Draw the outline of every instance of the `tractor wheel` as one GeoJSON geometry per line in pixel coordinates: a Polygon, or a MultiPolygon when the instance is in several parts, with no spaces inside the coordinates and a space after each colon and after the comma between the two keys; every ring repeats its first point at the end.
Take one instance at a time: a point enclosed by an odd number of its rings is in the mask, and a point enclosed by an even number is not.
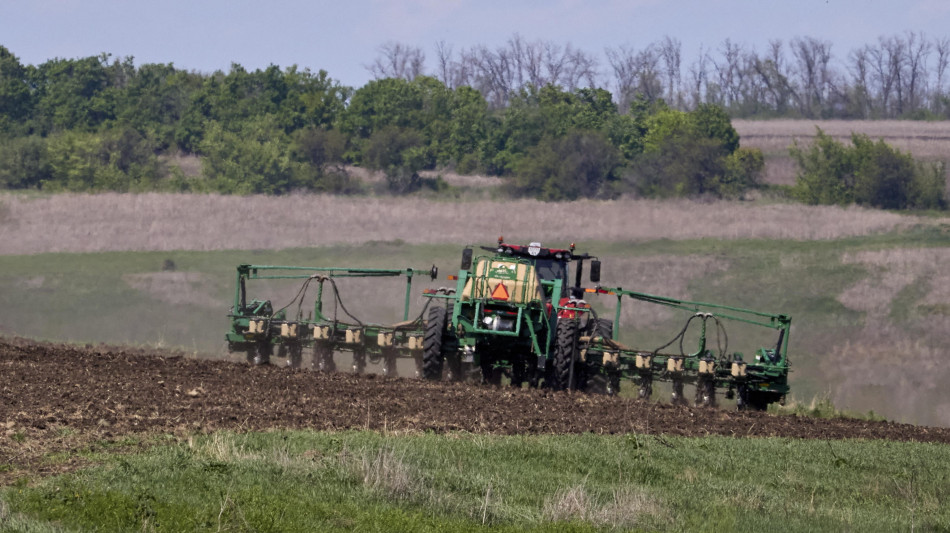
{"type": "Polygon", "coordinates": [[[558,321],[556,332],[556,341],[554,363],[554,390],[561,390],[573,389],[578,377],[575,367],[578,359],[578,345],[579,330],[577,320],[563,319],[558,321]],[[574,383],[571,382],[573,372],[574,383]]]}
{"type": "Polygon", "coordinates": [[[313,345],[312,365],[314,369],[324,372],[336,372],[336,366],[333,357],[333,350],[331,344],[318,341],[313,345]]]}
{"type": "Polygon", "coordinates": [[[713,407],[716,405],[715,390],[715,381],[712,379],[705,378],[707,379],[700,379],[696,384],[696,406],[709,407],[713,407]]]}
{"type": "Polygon", "coordinates": [[[423,344],[423,377],[428,380],[433,380],[437,381],[442,379],[444,357],[442,352],[443,336],[445,328],[446,312],[445,308],[441,307],[431,307],[428,313],[423,344]]]}
{"type": "Polygon", "coordinates": [[[302,361],[302,346],[298,343],[294,343],[296,344],[289,345],[287,349],[287,353],[288,359],[287,363],[289,367],[294,368],[300,368],[302,361]]]}

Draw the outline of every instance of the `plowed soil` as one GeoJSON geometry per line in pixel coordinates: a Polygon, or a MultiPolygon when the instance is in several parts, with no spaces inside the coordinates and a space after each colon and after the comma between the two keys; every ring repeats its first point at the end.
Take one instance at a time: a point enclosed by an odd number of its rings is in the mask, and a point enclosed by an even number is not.
{"type": "Polygon", "coordinates": [[[197,359],[172,352],[101,346],[74,347],[0,337],[0,485],[26,473],[41,474],[70,468],[70,460],[55,466],[43,466],[42,455],[57,451],[66,452],[98,442],[119,441],[130,434],[185,433],[226,429],[239,431],[302,428],[321,430],[363,429],[397,431],[453,431],[499,434],[584,433],[612,434],[633,432],[658,435],[767,437],[838,439],[855,438],[922,441],[950,443],[950,429],[848,419],[822,419],[639,402],[631,399],[526,389],[502,389],[455,383],[436,383],[412,379],[288,369],[275,366],[252,366],[234,361],[197,359]]]}

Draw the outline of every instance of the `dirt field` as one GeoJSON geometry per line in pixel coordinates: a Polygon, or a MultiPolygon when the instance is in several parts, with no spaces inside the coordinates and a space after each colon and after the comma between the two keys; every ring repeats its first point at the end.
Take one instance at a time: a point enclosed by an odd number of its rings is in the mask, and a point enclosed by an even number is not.
{"type": "Polygon", "coordinates": [[[501,390],[463,384],[426,382],[418,380],[296,370],[273,366],[255,367],[230,361],[193,359],[175,353],[99,346],[82,348],[0,337],[0,429],[0,485],[26,474],[40,475],[71,469],[81,461],[70,452],[103,442],[115,442],[130,434],[184,434],[224,429],[237,431],[306,428],[321,430],[367,429],[387,431],[423,431],[504,434],[581,433],[611,434],[633,432],[658,435],[814,438],[833,439],[862,438],[950,443],[950,428],[932,428],[902,424],[844,419],[819,419],[643,403],[621,398],[560,393],[543,390],[501,390]],[[43,457],[52,452],[70,453],[66,463],[51,463],[43,457]]]}

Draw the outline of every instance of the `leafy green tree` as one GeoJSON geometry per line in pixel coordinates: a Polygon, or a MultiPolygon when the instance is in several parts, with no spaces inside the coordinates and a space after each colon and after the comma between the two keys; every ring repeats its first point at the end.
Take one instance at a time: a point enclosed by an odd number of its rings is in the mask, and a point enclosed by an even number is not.
{"type": "Polygon", "coordinates": [[[14,189],[39,188],[43,182],[51,179],[51,169],[47,149],[47,140],[35,135],[25,137],[16,137],[0,143],[0,187],[14,189]]]}
{"type": "Polygon", "coordinates": [[[0,46],[0,133],[7,132],[20,132],[24,130],[22,126],[24,120],[31,114],[33,102],[29,86],[28,71],[20,62],[7,48],[0,46]]]}
{"type": "Polygon", "coordinates": [[[116,118],[118,122],[133,128],[143,135],[155,139],[163,150],[168,148],[175,142],[175,131],[190,103],[192,93],[201,87],[202,81],[200,75],[175,69],[172,64],[146,64],[123,73],[123,89],[116,97],[116,118]]]}
{"type": "Polygon", "coordinates": [[[265,117],[288,134],[305,127],[331,127],[339,120],[351,91],[329,78],[325,70],[314,73],[306,69],[301,71],[295,65],[282,72],[277,66],[271,65],[266,69],[249,72],[239,64],[233,64],[227,75],[219,71],[207,77],[200,88],[191,91],[188,105],[175,129],[174,138],[179,148],[191,152],[198,151],[205,133],[205,126],[212,122],[217,122],[233,132],[241,131],[245,122],[255,122],[265,117]]]}
{"type": "Polygon", "coordinates": [[[731,198],[739,198],[747,190],[759,187],[761,182],[761,175],[765,166],[763,153],[759,149],[739,147],[725,158],[725,162],[723,174],[713,186],[720,196],[731,198]]]}
{"type": "Polygon", "coordinates": [[[481,144],[486,137],[492,124],[489,118],[488,107],[487,103],[480,93],[474,89],[463,86],[455,90],[451,110],[451,118],[449,124],[448,141],[437,157],[439,164],[445,164],[456,163],[458,172],[467,173],[473,172],[482,167],[479,156],[481,144]]]}
{"type": "Polygon", "coordinates": [[[219,122],[209,123],[199,149],[206,156],[202,159],[204,176],[211,181],[214,190],[229,194],[276,194],[288,192],[294,188],[293,177],[300,174],[294,172],[295,165],[290,156],[290,141],[273,120],[266,118],[256,122],[245,122],[242,131],[237,133],[229,131],[219,122]]]}
{"type": "Polygon", "coordinates": [[[49,177],[40,182],[40,187],[47,190],[86,191],[131,191],[152,190],[164,171],[154,152],[154,146],[133,128],[112,129],[101,133],[91,133],[72,131],[51,135],[48,140],[47,155],[49,163],[49,177]]]}
{"type": "Polygon", "coordinates": [[[537,89],[531,87],[523,88],[509,98],[509,106],[502,111],[500,123],[490,131],[483,146],[482,159],[487,162],[487,170],[491,173],[501,175],[511,174],[520,158],[530,149],[538,145],[543,139],[563,137],[573,130],[604,131],[618,112],[609,92],[601,89],[580,89],[569,93],[551,84],[537,89]]]}
{"type": "Polygon", "coordinates": [[[35,88],[36,103],[33,129],[43,135],[55,131],[75,130],[80,131],[93,131],[106,122],[115,118],[115,91],[110,90],[110,77],[106,67],[109,57],[106,53],[99,56],[71,60],[61,59],[54,59],[42,64],[33,71],[31,83],[35,88]]]}
{"type": "Polygon", "coordinates": [[[303,163],[294,166],[294,181],[299,187],[323,192],[342,193],[353,193],[359,190],[358,185],[350,180],[342,165],[346,146],[346,138],[337,130],[327,130],[322,128],[311,127],[295,131],[292,135],[291,156],[294,162],[303,163]]]}
{"type": "Polygon", "coordinates": [[[720,141],[724,150],[730,154],[736,151],[739,147],[740,138],[737,132],[731,124],[731,119],[725,109],[719,106],[710,104],[701,104],[690,113],[698,133],[712,139],[716,139],[720,141]]]}
{"type": "Polygon", "coordinates": [[[656,107],[651,115],[634,108],[634,112],[644,128],[641,142],[642,152],[635,157],[629,181],[640,195],[660,197],[712,195],[718,197],[739,197],[749,188],[756,186],[765,161],[758,150],[740,150],[738,144],[739,138],[724,111],[716,106],[705,105],[690,113],[671,109],[664,106],[656,107]]]}
{"type": "Polygon", "coordinates": [[[621,159],[617,150],[602,133],[593,131],[572,130],[562,137],[545,139],[535,147],[531,148],[517,166],[518,173],[515,179],[515,188],[518,193],[533,196],[546,201],[574,200],[583,197],[597,197],[612,196],[614,192],[613,185],[616,181],[621,159]]]}
{"type": "Polygon", "coordinates": [[[638,157],[628,178],[635,191],[642,196],[651,197],[662,197],[699,196],[709,194],[719,196],[718,185],[726,170],[721,145],[717,142],[706,137],[694,135],[684,131],[675,131],[638,157]]]}

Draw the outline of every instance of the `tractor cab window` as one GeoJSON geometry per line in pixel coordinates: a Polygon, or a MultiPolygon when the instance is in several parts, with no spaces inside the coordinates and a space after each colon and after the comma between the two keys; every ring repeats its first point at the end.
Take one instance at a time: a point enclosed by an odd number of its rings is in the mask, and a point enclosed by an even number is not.
{"type": "MultiPolygon", "coordinates": [[[[558,279],[562,280],[563,287],[568,287],[568,270],[566,262],[550,259],[538,259],[535,263],[536,273],[542,280],[549,281],[553,281],[558,279]]],[[[550,289],[546,288],[547,293],[550,289]]],[[[549,293],[547,296],[550,297],[549,293]]]]}
{"type": "Polygon", "coordinates": [[[567,269],[564,262],[547,259],[540,259],[536,261],[535,265],[538,276],[542,279],[548,281],[552,281],[558,279],[567,280],[567,269]]]}

